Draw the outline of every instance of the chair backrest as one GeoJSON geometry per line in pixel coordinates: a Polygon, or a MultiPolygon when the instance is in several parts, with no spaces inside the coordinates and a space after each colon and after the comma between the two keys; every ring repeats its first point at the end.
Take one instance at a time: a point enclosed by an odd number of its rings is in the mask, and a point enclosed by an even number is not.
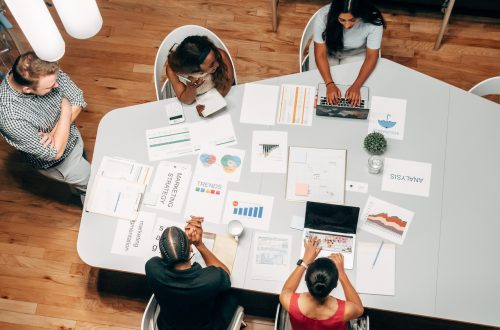
{"type": "Polygon", "coordinates": [[[328,4],[316,11],[314,15],[310,18],[303,32],[301,39],[299,51],[300,51],[299,56],[299,64],[300,72],[309,71],[308,59],[310,61],[311,59],[309,55],[313,55],[309,53],[304,55],[306,49],[309,44],[309,40],[312,38],[313,34],[314,23],[317,18],[319,14],[323,9],[323,8],[331,6],[328,4]]]}
{"type": "Polygon", "coordinates": [[[288,312],[282,307],[280,303],[278,303],[278,304],[275,317],[275,321],[274,330],[291,330],[291,325],[288,312]]]}
{"type": "Polygon", "coordinates": [[[469,92],[479,96],[489,95],[490,94],[495,95],[500,94],[500,76],[496,76],[485,80],[477,84],[469,90],[469,92]]]}
{"type": "Polygon", "coordinates": [[[141,330],[154,330],[156,327],[156,320],[159,313],[160,308],[155,298],[154,294],[153,294],[148,303],[144,312],[142,319],[141,326],[141,330]]]}
{"type": "Polygon", "coordinates": [[[240,330],[241,326],[243,322],[244,312],[244,310],[242,306],[238,306],[234,314],[230,324],[228,325],[227,330],[240,330]]]}
{"type": "MultiPolygon", "coordinates": [[[[233,59],[232,58],[227,47],[217,35],[211,31],[201,26],[195,25],[185,25],[175,29],[168,34],[164,39],[158,50],[155,61],[154,70],[154,80],[157,98],[159,100],[166,98],[168,94],[171,94],[170,85],[168,81],[162,84],[161,80],[162,74],[165,70],[165,64],[170,50],[175,43],[180,43],[187,37],[193,35],[198,35],[207,36],[217,47],[225,50],[230,59],[234,74],[234,80],[236,85],[237,83],[236,73],[233,59]]],[[[173,98],[173,95],[169,96],[173,98]]]]}

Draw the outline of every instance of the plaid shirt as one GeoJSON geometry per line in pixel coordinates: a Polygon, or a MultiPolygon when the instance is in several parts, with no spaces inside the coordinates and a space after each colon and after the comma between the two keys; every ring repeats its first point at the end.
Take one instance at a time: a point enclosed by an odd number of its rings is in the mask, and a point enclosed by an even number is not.
{"type": "Polygon", "coordinates": [[[39,142],[41,138],[37,133],[42,132],[48,133],[52,131],[60,117],[62,98],[66,97],[71,104],[86,107],[82,92],[65,72],[59,71],[57,77],[58,86],[46,95],[40,96],[23,94],[12,88],[8,81],[7,76],[0,84],[0,132],[8,143],[21,152],[28,163],[39,169],[46,169],[58,164],[67,157],[76,144],[80,134],[75,124],[71,124],[69,135],[65,150],[61,158],[56,160],[56,150],[51,146],[45,147],[39,142]]]}

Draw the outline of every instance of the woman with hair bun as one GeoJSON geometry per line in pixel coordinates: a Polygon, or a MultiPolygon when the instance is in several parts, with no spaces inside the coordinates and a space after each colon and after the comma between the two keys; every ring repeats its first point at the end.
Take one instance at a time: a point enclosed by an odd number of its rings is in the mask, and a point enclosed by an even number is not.
{"type": "Polygon", "coordinates": [[[323,329],[334,330],[347,329],[347,322],[361,316],[364,310],[361,300],[345,273],[342,254],[332,254],[327,258],[316,258],[321,250],[318,238],[310,238],[304,242],[305,250],[304,257],[297,262],[297,266],[285,283],[279,298],[282,306],[289,314],[292,330],[319,330],[323,329]],[[346,297],[346,302],[329,295],[331,291],[337,286],[337,281],[340,281],[346,297]],[[296,292],[304,271],[308,292],[300,294],[296,292]]]}

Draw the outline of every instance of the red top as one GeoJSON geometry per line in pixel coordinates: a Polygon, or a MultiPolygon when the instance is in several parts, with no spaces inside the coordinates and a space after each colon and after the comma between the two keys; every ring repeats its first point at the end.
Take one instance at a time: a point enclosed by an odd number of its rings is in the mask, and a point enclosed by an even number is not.
{"type": "Polygon", "coordinates": [[[291,324],[293,330],[323,330],[321,329],[330,330],[347,330],[347,323],[343,323],[343,319],[345,307],[345,301],[335,298],[337,300],[338,306],[337,310],[332,316],[327,319],[321,320],[315,320],[303,315],[299,308],[298,303],[298,299],[301,294],[293,293],[291,299],[289,309],[289,315],[291,324]]]}

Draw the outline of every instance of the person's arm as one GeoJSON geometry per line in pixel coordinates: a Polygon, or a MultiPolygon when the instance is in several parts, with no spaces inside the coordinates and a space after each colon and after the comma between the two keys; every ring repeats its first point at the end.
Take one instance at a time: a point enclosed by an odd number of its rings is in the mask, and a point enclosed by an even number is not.
{"type": "Polygon", "coordinates": [[[203,217],[197,217],[191,216],[191,219],[187,221],[187,224],[185,228],[186,235],[187,235],[190,242],[195,246],[202,256],[204,261],[207,266],[213,266],[222,268],[230,276],[230,271],[205,245],[202,240],[203,232],[201,222],[203,221],[203,217]]]}
{"type": "Polygon", "coordinates": [[[364,310],[362,302],[358,294],[351,283],[345,272],[344,267],[344,259],[343,254],[337,253],[330,255],[330,259],[334,262],[337,268],[339,275],[339,280],[342,286],[346,298],[346,302],[344,314],[344,322],[357,318],[363,315],[364,310]]]}
{"type": "MultiPolygon", "coordinates": [[[[299,265],[298,264],[286,281],[282,289],[279,299],[282,306],[288,311],[289,309],[290,300],[292,295],[297,289],[300,283],[302,277],[306,269],[305,267],[299,265]]],[[[302,260],[307,265],[311,264],[316,258],[320,252],[322,248],[318,247],[319,241],[316,237],[310,238],[304,242],[305,251],[302,260]]]]}
{"type": "Polygon", "coordinates": [[[176,73],[167,65],[166,69],[166,73],[168,78],[177,97],[182,103],[187,104],[191,104],[195,101],[196,97],[196,88],[203,84],[204,80],[200,78],[196,79],[189,77],[191,81],[186,84],[182,83],[176,73]]]}
{"type": "Polygon", "coordinates": [[[67,142],[69,137],[70,129],[72,122],[72,109],[71,105],[67,99],[63,97],[62,101],[60,118],[57,124],[57,128],[53,135],[53,140],[52,144],[56,150],[56,154],[55,158],[56,160],[60,159],[64,152],[66,147],[67,142]]]}
{"type": "Polygon", "coordinates": [[[223,61],[227,69],[227,74],[224,85],[218,88],[219,93],[223,96],[226,96],[229,92],[231,88],[234,81],[234,72],[230,57],[229,56],[224,50],[219,48],[220,49],[218,49],[221,55],[223,61]]]}
{"type": "Polygon", "coordinates": [[[356,79],[349,89],[346,92],[346,99],[350,101],[351,105],[359,105],[361,100],[360,89],[363,85],[366,80],[371,74],[376,66],[378,59],[379,49],[374,49],[366,48],[366,54],[365,59],[361,67],[358,75],[356,79]]]}
{"type": "Polygon", "coordinates": [[[314,43],[314,53],[316,64],[322,78],[325,83],[327,91],[326,94],[328,102],[332,104],[336,104],[341,96],[341,92],[339,88],[335,84],[332,77],[328,60],[328,52],[327,47],[325,43],[318,43],[313,41],[314,43]]]}

